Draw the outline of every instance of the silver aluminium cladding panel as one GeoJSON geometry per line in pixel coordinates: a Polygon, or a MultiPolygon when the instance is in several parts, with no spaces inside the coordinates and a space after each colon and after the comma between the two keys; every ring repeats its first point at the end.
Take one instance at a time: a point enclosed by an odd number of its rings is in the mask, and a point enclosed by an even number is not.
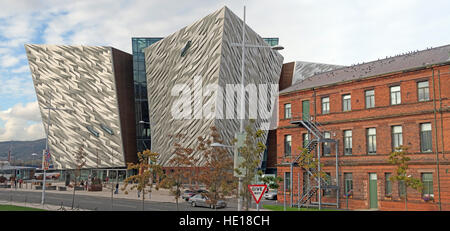
{"type": "Polygon", "coordinates": [[[68,112],[60,110],[50,112],[49,146],[53,162],[56,169],[75,169],[77,164],[75,156],[81,145],[86,153],[86,164],[83,168],[125,167],[123,151],[117,98],[114,75],[112,51],[110,47],[88,46],[40,45],[25,45],[26,50],[43,122],[45,130],[47,128],[48,112],[45,108],[49,106],[72,110],[68,112]]]}
{"type": "MultiPolygon", "coordinates": [[[[159,153],[161,157],[161,163],[166,167],[174,152],[173,144],[177,141],[184,147],[196,148],[198,137],[210,135],[210,127],[214,126],[218,129],[225,144],[229,144],[239,130],[240,120],[236,118],[227,117],[226,110],[235,110],[237,106],[228,106],[229,103],[240,102],[240,97],[227,97],[225,92],[228,85],[241,84],[241,65],[242,48],[238,46],[232,46],[232,43],[242,43],[242,20],[225,7],[217,11],[167,37],[145,49],[146,68],[151,132],[152,136],[151,141],[152,151],[159,153]],[[170,136],[183,133],[185,136],[178,141],[170,136]],[[183,108],[181,113],[174,113],[174,105],[183,108]],[[179,106],[188,100],[190,104],[188,108],[179,106]],[[176,117],[181,115],[191,115],[180,119],[176,117]],[[186,95],[182,95],[182,92],[190,92],[186,95]],[[218,88],[223,89],[220,95],[218,88]],[[181,97],[187,97],[184,102],[181,97]]],[[[246,48],[245,75],[245,85],[250,84],[257,86],[261,84],[278,84],[281,72],[283,57],[277,52],[267,47],[265,48],[246,48]]],[[[269,46],[262,38],[246,25],[246,44],[269,46]]],[[[258,119],[256,121],[257,129],[268,123],[269,119],[258,119]]],[[[200,153],[194,152],[200,159],[199,167],[204,163],[200,153]]],[[[249,98],[247,94],[247,111],[250,104],[255,105],[259,102],[248,102],[249,98]]],[[[267,136],[267,130],[261,140],[264,144],[267,136]]]]}

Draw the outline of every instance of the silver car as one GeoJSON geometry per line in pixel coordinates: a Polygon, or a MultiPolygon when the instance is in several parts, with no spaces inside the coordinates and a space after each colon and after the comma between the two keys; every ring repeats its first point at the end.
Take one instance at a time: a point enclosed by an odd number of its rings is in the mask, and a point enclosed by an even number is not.
{"type": "Polygon", "coordinates": [[[277,198],[277,190],[270,190],[264,194],[264,198],[268,200],[276,200],[277,198]]]}
{"type": "Polygon", "coordinates": [[[218,200],[216,204],[213,204],[209,198],[205,195],[201,194],[196,194],[196,195],[189,198],[189,202],[193,208],[194,207],[200,206],[203,207],[208,207],[213,209],[218,208],[224,208],[227,206],[226,202],[222,200],[218,200]]]}

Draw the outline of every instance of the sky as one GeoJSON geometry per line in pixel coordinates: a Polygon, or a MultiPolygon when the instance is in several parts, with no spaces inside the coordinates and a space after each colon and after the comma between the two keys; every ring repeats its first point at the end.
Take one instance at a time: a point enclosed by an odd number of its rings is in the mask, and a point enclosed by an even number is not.
{"type": "Polygon", "coordinates": [[[374,60],[407,52],[450,44],[450,1],[446,0],[317,0],[236,0],[232,1],[190,0],[181,1],[167,0],[41,0],[0,0],[0,141],[13,140],[33,140],[45,137],[33,84],[23,44],[51,44],[112,46],[131,54],[131,37],[163,37],[171,34],[224,6],[228,7],[241,18],[246,4],[246,20],[248,25],[263,37],[279,37],[280,44],[286,48],[280,52],[284,57],[284,62],[305,61],[343,65],[350,65],[374,60]]]}

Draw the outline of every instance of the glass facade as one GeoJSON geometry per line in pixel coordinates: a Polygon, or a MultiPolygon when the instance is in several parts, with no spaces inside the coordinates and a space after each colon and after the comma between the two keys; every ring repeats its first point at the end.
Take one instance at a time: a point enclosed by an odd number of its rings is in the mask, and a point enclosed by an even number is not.
{"type": "Polygon", "coordinates": [[[133,66],[133,71],[135,98],[135,106],[137,141],[137,151],[141,152],[146,149],[150,149],[151,147],[150,143],[151,136],[150,132],[148,103],[147,86],[146,78],[145,55],[143,49],[162,39],[162,37],[154,37],[150,38],[132,38],[133,66]],[[140,123],[141,120],[145,123],[140,123]]]}

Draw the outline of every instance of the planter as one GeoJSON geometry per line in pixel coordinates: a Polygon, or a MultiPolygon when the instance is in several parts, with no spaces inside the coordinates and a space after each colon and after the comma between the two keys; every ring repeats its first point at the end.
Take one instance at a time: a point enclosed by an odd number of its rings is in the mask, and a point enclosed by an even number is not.
{"type": "Polygon", "coordinates": [[[89,185],[88,190],[89,191],[102,191],[102,185],[100,184],[95,184],[93,185],[89,185]]]}

